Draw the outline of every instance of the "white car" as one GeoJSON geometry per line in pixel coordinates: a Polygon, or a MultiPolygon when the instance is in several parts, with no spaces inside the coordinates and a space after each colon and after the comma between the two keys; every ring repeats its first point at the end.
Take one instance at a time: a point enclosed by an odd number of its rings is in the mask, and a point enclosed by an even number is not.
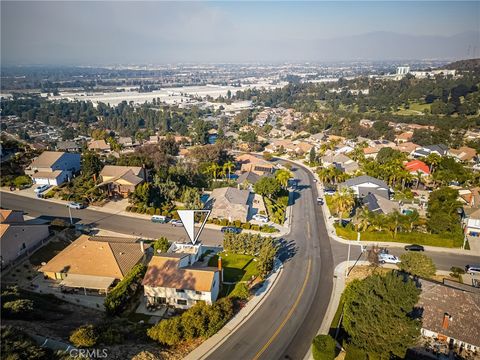
{"type": "Polygon", "coordinates": [[[82,209],[86,206],[84,204],[76,202],[72,202],[67,205],[67,206],[73,209],[82,209]]]}
{"type": "Polygon", "coordinates": [[[255,214],[252,218],[252,219],[263,223],[267,223],[269,220],[267,216],[259,214],[255,214]]]}
{"type": "Polygon", "coordinates": [[[182,227],[183,225],[182,221],[180,220],[173,220],[169,223],[173,226],[176,227],[182,227]]]}
{"type": "Polygon", "coordinates": [[[34,189],[34,192],[37,194],[39,194],[43,192],[49,188],[50,188],[50,186],[45,184],[46,185],[42,185],[34,189]]]}
{"type": "Polygon", "coordinates": [[[393,255],[385,253],[382,253],[378,255],[378,259],[381,264],[386,264],[384,263],[393,264],[397,264],[401,262],[399,258],[393,255]]]}

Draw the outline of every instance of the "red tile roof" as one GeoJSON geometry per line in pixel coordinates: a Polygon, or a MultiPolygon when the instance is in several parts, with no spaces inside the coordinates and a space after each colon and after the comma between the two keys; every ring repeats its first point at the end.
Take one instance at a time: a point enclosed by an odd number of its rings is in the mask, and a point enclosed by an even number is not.
{"type": "Polygon", "coordinates": [[[430,170],[427,164],[419,160],[413,160],[409,162],[408,161],[405,165],[405,167],[409,172],[414,173],[416,173],[418,171],[423,172],[423,173],[428,175],[430,174],[430,170]]]}

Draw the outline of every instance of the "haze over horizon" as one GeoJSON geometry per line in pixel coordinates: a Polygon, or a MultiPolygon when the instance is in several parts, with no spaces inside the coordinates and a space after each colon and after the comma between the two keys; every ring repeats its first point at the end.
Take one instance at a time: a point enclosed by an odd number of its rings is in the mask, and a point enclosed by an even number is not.
{"type": "Polygon", "coordinates": [[[57,65],[98,65],[134,63],[143,64],[209,62],[213,63],[323,61],[388,60],[427,59],[451,60],[478,57],[480,53],[480,2],[298,2],[262,3],[234,2],[192,2],[19,2],[1,1],[1,65],[25,65],[34,64],[57,65]]]}

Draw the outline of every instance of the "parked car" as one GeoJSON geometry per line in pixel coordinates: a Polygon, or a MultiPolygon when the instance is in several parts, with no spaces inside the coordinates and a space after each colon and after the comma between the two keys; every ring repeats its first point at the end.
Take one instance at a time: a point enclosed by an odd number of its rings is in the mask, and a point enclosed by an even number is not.
{"type": "Polygon", "coordinates": [[[167,223],[169,222],[169,218],[165,216],[158,215],[154,215],[151,217],[151,221],[155,223],[163,223],[161,224],[167,223]]]}
{"type": "Polygon", "coordinates": [[[324,204],[323,199],[321,197],[317,197],[317,204],[322,205],[324,204]]]}
{"type": "Polygon", "coordinates": [[[85,205],[82,203],[74,202],[70,202],[67,206],[73,209],[81,209],[85,208],[85,205]]]}
{"type": "Polygon", "coordinates": [[[424,247],[420,245],[416,244],[411,244],[413,245],[408,245],[404,247],[406,251],[424,251],[424,247]]]}
{"type": "Polygon", "coordinates": [[[45,191],[50,188],[50,185],[45,185],[47,184],[43,185],[42,185],[34,189],[34,192],[37,194],[39,194],[45,191]]]}
{"type": "Polygon", "coordinates": [[[260,222],[267,223],[269,220],[267,216],[259,214],[255,214],[252,218],[252,219],[260,222]]]}
{"type": "Polygon", "coordinates": [[[241,233],[242,229],[237,227],[231,226],[225,226],[227,227],[222,227],[221,230],[222,233],[232,233],[237,234],[241,233]]]}
{"type": "Polygon", "coordinates": [[[480,275],[480,264],[473,264],[469,265],[466,265],[465,267],[465,271],[467,274],[474,275],[480,275]]]}
{"type": "Polygon", "coordinates": [[[390,264],[397,264],[401,262],[399,258],[393,255],[389,254],[382,253],[378,255],[378,259],[381,264],[389,263],[390,264]]]}
{"type": "Polygon", "coordinates": [[[180,220],[173,220],[169,223],[173,226],[176,227],[182,227],[183,225],[182,221],[180,220]]]}

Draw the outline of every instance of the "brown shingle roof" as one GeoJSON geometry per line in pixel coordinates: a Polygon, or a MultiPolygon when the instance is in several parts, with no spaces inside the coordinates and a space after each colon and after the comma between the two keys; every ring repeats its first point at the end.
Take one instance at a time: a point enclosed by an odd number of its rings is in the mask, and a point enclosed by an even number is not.
{"type": "Polygon", "coordinates": [[[85,275],[111,277],[122,279],[131,269],[135,265],[143,258],[143,254],[138,243],[130,242],[109,242],[104,239],[96,240],[98,238],[82,235],[60,253],[39,269],[40,272],[51,272],[58,273],[62,272],[85,275]]]}
{"type": "Polygon", "coordinates": [[[141,285],[153,287],[161,287],[188,290],[203,291],[207,292],[211,291],[212,285],[216,271],[219,271],[215,268],[195,268],[191,267],[179,268],[179,259],[161,256],[153,256],[148,266],[146,274],[141,285]]]}
{"type": "Polygon", "coordinates": [[[422,320],[423,328],[476,346],[480,346],[480,314],[480,295],[473,293],[450,287],[437,283],[420,279],[422,290],[417,306],[423,308],[422,320]],[[444,329],[442,325],[445,313],[452,317],[448,324],[448,328],[444,329]]]}
{"type": "Polygon", "coordinates": [[[49,151],[45,151],[40,155],[31,163],[31,167],[34,168],[47,168],[52,166],[64,153],[65,152],[49,151]]]}

